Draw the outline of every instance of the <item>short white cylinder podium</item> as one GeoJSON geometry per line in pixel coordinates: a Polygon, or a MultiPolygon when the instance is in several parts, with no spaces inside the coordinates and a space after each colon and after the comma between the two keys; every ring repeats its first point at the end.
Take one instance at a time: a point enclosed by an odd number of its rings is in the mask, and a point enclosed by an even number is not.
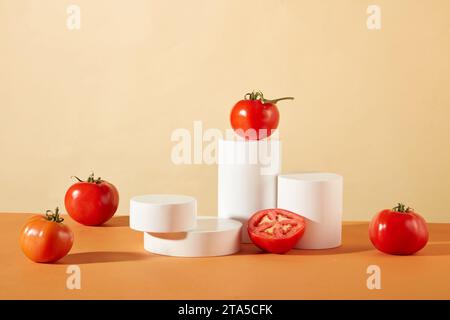
{"type": "Polygon", "coordinates": [[[281,142],[277,140],[261,140],[257,141],[253,140],[219,140],[218,157],[218,216],[222,218],[229,218],[237,220],[243,223],[242,234],[242,242],[246,243],[250,243],[247,231],[247,221],[251,215],[259,210],[276,207],[277,177],[280,171],[281,155],[281,142]]]}
{"type": "Polygon", "coordinates": [[[208,217],[202,216],[197,218],[197,227],[187,232],[169,233],[144,233],[144,249],[155,254],[183,257],[197,257],[220,256],[233,254],[239,251],[242,224],[240,222],[228,219],[223,219],[215,217],[208,217]]]}
{"type": "Polygon", "coordinates": [[[343,202],[343,177],[337,174],[329,173],[318,173],[312,172],[308,173],[285,174],[278,177],[278,195],[277,200],[279,208],[291,211],[300,215],[306,218],[306,226],[304,234],[297,244],[295,248],[302,249],[323,249],[337,247],[341,245],[342,220],[343,202]]]}
{"type": "Polygon", "coordinates": [[[138,231],[149,232],[178,232],[190,230],[196,227],[197,202],[195,198],[183,195],[143,195],[134,197],[130,201],[130,228],[138,231]]]}

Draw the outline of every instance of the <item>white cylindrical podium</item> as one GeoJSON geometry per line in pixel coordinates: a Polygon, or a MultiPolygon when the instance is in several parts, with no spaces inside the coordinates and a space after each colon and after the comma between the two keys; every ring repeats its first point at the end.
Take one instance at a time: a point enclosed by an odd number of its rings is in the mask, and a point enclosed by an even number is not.
{"type": "Polygon", "coordinates": [[[343,177],[337,174],[331,173],[320,173],[313,172],[309,173],[286,174],[278,176],[278,195],[277,200],[278,208],[289,210],[306,218],[306,226],[304,234],[297,244],[295,248],[302,249],[323,249],[336,247],[341,245],[342,220],[343,202],[343,177]]]}
{"type": "Polygon", "coordinates": [[[247,244],[251,242],[248,236],[247,229],[247,221],[251,215],[260,210],[270,208],[276,208],[277,176],[280,172],[281,156],[281,142],[277,140],[219,140],[218,157],[218,216],[222,218],[229,218],[237,220],[243,223],[242,234],[242,242],[247,244]]]}
{"type": "Polygon", "coordinates": [[[152,195],[145,195],[133,197],[130,201],[130,228],[138,231],[149,232],[177,232],[190,230],[196,227],[196,215],[197,203],[195,198],[183,195],[166,195],[154,194],[152,195]]]}
{"type": "Polygon", "coordinates": [[[197,218],[197,227],[187,232],[169,233],[144,233],[144,247],[147,251],[158,254],[163,255],[183,257],[197,257],[220,256],[233,254],[239,251],[240,247],[240,240],[242,224],[240,222],[229,219],[223,219],[215,217],[206,217],[202,216],[197,218]]]}

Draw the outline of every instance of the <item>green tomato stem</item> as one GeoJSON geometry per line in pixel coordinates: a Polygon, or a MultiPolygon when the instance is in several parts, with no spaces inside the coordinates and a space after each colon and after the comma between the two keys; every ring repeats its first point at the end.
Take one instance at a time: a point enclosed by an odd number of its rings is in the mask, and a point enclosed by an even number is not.
{"type": "Polygon", "coordinates": [[[55,211],[54,212],[51,210],[46,210],[46,211],[45,215],[47,220],[52,221],[58,223],[62,223],[60,222],[64,221],[64,217],[63,219],[59,214],[59,207],[56,207],[55,211]]]}
{"type": "Polygon", "coordinates": [[[409,207],[407,207],[402,203],[398,203],[397,206],[392,209],[393,211],[401,213],[407,213],[413,211],[413,209],[409,207]]]}
{"type": "Polygon", "coordinates": [[[279,101],[286,100],[294,100],[294,97],[282,97],[284,98],[280,98],[271,100],[264,99],[263,102],[266,103],[270,103],[275,104],[279,101]]]}
{"type": "Polygon", "coordinates": [[[294,100],[294,97],[285,97],[274,99],[266,99],[261,91],[253,91],[250,93],[246,93],[244,96],[244,100],[259,100],[263,103],[270,103],[275,104],[279,101],[284,100],[294,100]]]}
{"type": "Polygon", "coordinates": [[[76,176],[71,176],[71,178],[75,178],[78,182],[85,182],[98,184],[104,181],[99,177],[96,179],[95,179],[93,171],[89,176],[87,180],[85,181],[81,179],[76,176]]]}

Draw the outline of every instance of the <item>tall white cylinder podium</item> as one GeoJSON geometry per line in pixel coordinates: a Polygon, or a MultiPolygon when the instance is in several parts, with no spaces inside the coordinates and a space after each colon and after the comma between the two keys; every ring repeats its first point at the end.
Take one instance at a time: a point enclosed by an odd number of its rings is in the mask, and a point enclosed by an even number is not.
{"type": "Polygon", "coordinates": [[[237,220],[243,223],[242,234],[242,242],[247,244],[251,242],[248,236],[247,229],[247,220],[256,212],[263,209],[272,208],[276,208],[277,192],[277,176],[280,172],[281,156],[281,142],[277,140],[219,140],[218,157],[218,216],[222,218],[229,218],[237,220]]]}
{"type": "Polygon", "coordinates": [[[300,215],[306,218],[306,226],[304,234],[297,244],[295,248],[302,249],[324,249],[337,247],[341,245],[342,220],[343,202],[343,177],[337,174],[331,173],[320,173],[312,172],[308,173],[285,174],[278,177],[278,193],[277,202],[279,208],[291,211],[300,215]]]}

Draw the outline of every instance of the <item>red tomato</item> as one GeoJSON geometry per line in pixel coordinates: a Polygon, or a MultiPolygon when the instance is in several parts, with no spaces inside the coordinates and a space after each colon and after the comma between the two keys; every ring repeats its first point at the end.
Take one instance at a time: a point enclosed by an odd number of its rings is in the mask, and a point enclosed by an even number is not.
{"type": "Polygon", "coordinates": [[[248,233],[250,238],[255,245],[264,250],[272,253],[276,253],[280,254],[285,253],[292,249],[296,244],[303,234],[305,229],[305,222],[304,218],[292,212],[281,209],[267,209],[256,212],[248,221],[248,233]]]}
{"type": "Polygon", "coordinates": [[[245,95],[244,100],[241,100],[235,104],[231,112],[230,119],[231,125],[235,132],[247,140],[259,140],[270,136],[278,126],[279,122],[279,112],[276,103],[281,100],[295,99],[291,97],[287,97],[273,100],[264,99],[262,92],[252,92],[245,95]]]}
{"type": "Polygon", "coordinates": [[[74,239],[74,236],[71,230],[65,225],[61,223],[64,219],[59,216],[59,209],[57,207],[54,213],[48,209],[45,215],[37,215],[30,218],[24,226],[20,234],[20,245],[22,250],[27,257],[33,261],[41,263],[47,263],[54,262],[67,255],[72,247],[74,239]]]}
{"type": "Polygon", "coordinates": [[[426,221],[418,214],[414,212],[412,208],[407,208],[402,204],[398,204],[398,206],[392,209],[387,209],[380,212],[373,218],[369,226],[369,237],[374,246],[379,250],[385,253],[396,255],[410,255],[422,249],[428,243],[428,233],[426,221]]]}
{"type": "Polygon", "coordinates": [[[94,179],[94,175],[92,173],[86,182],[83,181],[76,177],[75,178],[79,181],[71,186],[67,191],[65,197],[65,206],[67,211],[72,218],[83,225],[96,226],[103,224],[113,216],[117,209],[119,201],[119,195],[117,190],[114,185],[100,178],[94,179]]]}

